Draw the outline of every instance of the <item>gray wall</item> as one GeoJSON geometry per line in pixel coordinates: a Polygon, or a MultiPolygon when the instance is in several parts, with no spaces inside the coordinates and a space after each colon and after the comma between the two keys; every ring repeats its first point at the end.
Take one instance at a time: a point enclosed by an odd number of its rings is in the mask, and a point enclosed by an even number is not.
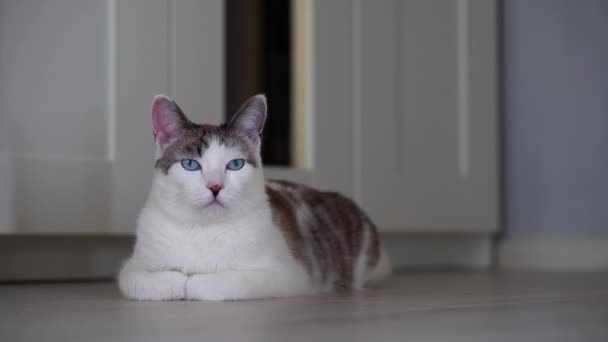
{"type": "Polygon", "coordinates": [[[608,236],[608,0],[504,0],[503,5],[503,75],[505,157],[505,222],[508,236],[608,236]]]}

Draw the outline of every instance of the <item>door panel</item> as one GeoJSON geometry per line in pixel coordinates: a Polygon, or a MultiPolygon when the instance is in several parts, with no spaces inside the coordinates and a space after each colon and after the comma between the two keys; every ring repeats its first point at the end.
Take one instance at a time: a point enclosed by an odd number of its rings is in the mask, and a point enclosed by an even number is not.
{"type": "Polygon", "coordinates": [[[362,2],[362,33],[361,90],[362,120],[362,157],[361,196],[363,205],[384,231],[446,232],[491,231],[497,229],[496,133],[495,8],[494,1],[432,1],[420,0],[398,1],[385,0],[376,2],[362,2]]]}
{"type": "Polygon", "coordinates": [[[153,96],[162,93],[172,96],[193,121],[216,123],[221,122],[223,107],[223,9],[221,0],[206,1],[144,0],[123,0],[115,2],[115,53],[114,70],[110,70],[114,75],[115,108],[110,113],[115,116],[114,132],[108,139],[114,139],[115,152],[112,164],[111,231],[124,233],[133,231],[137,214],[147,196],[152,178],[153,152],[154,147],[151,128],[150,107],[153,96]]]}
{"type": "MultiPolygon", "coordinates": [[[[0,186],[6,190],[2,210],[10,213],[2,224],[2,232],[53,233],[131,233],[139,210],[147,195],[152,177],[153,147],[149,109],[154,94],[164,93],[173,97],[194,121],[217,124],[222,122],[224,98],[223,1],[128,0],[86,1],[61,0],[45,6],[33,1],[2,1],[2,101],[8,130],[16,132],[11,146],[4,143],[0,163],[3,171],[0,186]],[[13,181],[16,189],[10,190],[13,181]]],[[[309,56],[306,67],[309,76],[305,135],[310,163],[304,168],[268,168],[268,176],[297,181],[352,194],[352,130],[349,117],[352,111],[351,72],[351,17],[340,15],[351,8],[349,0],[306,4],[309,56]]]]}
{"type": "Polygon", "coordinates": [[[2,118],[2,130],[12,133],[10,138],[3,134],[0,149],[0,205],[3,212],[0,232],[39,233],[127,233],[133,232],[136,216],[148,192],[152,176],[153,146],[149,109],[154,94],[164,93],[174,96],[194,120],[218,123],[222,116],[223,94],[222,45],[222,1],[126,0],[89,1],[61,0],[50,2],[1,1],[0,59],[2,118]]]}
{"type": "MultiPolygon", "coordinates": [[[[304,112],[299,114],[298,146],[306,150],[296,167],[266,167],[267,178],[287,179],[346,194],[361,203],[383,231],[412,232],[458,232],[495,230],[497,218],[495,56],[495,2],[482,0],[435,1],[417,0],[362,0],[296,1],[302,12],[305,52],[298,60],[299,76],[305,75],[303,104],[304,112]]],[[[148,193],[152,177],[153,149],[149,108],[154,94],[164,93],[173,97],[194,121],[218,124],[224,119],[224,0],[116,0],[96,1],[58,0],[46,5],[32,0],[18,1],[0,0],[0,102],[2,106],[0,149],[0,232],[55,233],[132,233],[137,215],[148,193]]]]}
{"type": "Polygon", "coordinates": [[[35,232],[80,231],[83,226],[93,231],[107,227],[107,212],[109,180],[109,167],[106,148],[107,119],[106,115],[106,22],[107,2],[67,0],[45,2],[27,1],[1,1],[0,6],[0,94],[2,129],[11,137],[3,137],[3,159],[0,163],[0,182],[5,184],[3,189],[4,210],[11,213],[4,217],[12,227],[1,231],[35,232]]]}

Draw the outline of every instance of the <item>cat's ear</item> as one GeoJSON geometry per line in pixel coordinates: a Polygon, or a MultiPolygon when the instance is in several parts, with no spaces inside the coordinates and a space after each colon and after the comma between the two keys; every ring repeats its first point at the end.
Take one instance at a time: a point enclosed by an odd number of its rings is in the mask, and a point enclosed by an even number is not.
{"type": "Polygon", "coordinates": [[[249,141],[254,144],[258,144],[260,141],[260,136],[262,132],[266,118],[267,108],[266,96],[262,94],[258,94],[248,99],[236,113],[228,124],[228,127],[247,139],[249,141]]]}
{"type": "Polygon", "coordinates": [[[184,130],[192,124],[186,117],[177,104],[170,98],[164,95],[158,95],[154,97],[152,108],[152,113],[153,133],[155,141],[162,151],[166,145],[172,142],[183,134],[184,130]]]}

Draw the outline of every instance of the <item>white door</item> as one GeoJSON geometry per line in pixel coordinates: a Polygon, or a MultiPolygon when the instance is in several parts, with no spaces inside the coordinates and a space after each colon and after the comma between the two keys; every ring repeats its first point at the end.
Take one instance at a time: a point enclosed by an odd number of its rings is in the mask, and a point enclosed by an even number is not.
{"type": "MultiPolygon", "coordinates": [[[[164,93],[173,97],[194,121],[218,124],[224,119],[224,0],[59,0],[51,2],[0,0],[0,102],[2,106],[2,129],[11,134],[9,141],[0,141],[0,232],[55,233],[133,233],[135,218],[146,197],[152,176],[153,147],[149,109],[154,94],[164,93]]],[[[304,58],[298,63],[306,76],[301,135],[306,158],[298,167],[266,168],[267,177],[289,179],[340,192],[357,199],[384,231],[488,231],[494,229],[496,220],[494,56],[493,45],[494,1],[354,0],[311,1],[293,0],[303,13],[304,58]]]]}
{"type": "MultiPolygon", "coordinates": [[[[308,173],[312,184],[322,188],[337,189],[353,197],[370,215],[381,231],[404,233],[479,233],[487,235],[498,230],[496,52],[496,2],[492,0],[429,1],[425,0],[311,1],[313,40],[312,81],[313,107],[309,114],[314,122],[312,148],[315,164],[308,173]]],[[[288,178],[294,175],[292,171],[284,174],[288,178]]]]}
{"type": "Polygon", "coordinates": [[[174,96],[195,120],[218,121],[222,113],[223,95],[223,24],[222,1],[111,0],[103,1],[59,0],[51,2],[2,0],[0,4],[0,69],[2,130],[12,134],[10,139],[2,138],[0,149],[0,232],[28,233],[132,233],[137,212],[145,199],[152,176],[153,150],[150,116],[150,103],[155,94],[164,93],[174,96]]]}
{"type": "MultiPolygon", "coordinates": [[[[9,145],[11,140],[9,136],[10,131],[8,127],[9,120],[7,115],[3,115],[4,111],[0,108],[0,234],[13,232],[15,229],[15,225],[13,221],[14,214],[13,211],[13,193],[12,178],[13,180],[12,170],[11,149],[9,145]]],[[[2,102],[2,95],[0,95],[0,105],[2,102]]]]}
{"type": "MultiPolygon", "coordinates": [[[[1,232],[35,233],[132,233],[137,213],[146,198],[152,176],[153,147],[149,109],[154,94],[164,93],[173,97],[194,121],[218,124],[224,119],[223,1],[143,0],[100,1],[60,0],[48,3],[2,0],[1,5],[2,128],[13,133],[12,145],[3,144],[0,153],[0,202],[2,213],[1,232]]],[[[307,164],[300,168],[268,168],[268,177],[291,179],[353,194],[352,149],[353,132],[351,128],[352,94],[350,18],[341,15],[349,1],[299,4],[306,11],[315,11],[304,14],[309,52],[306,69],[312,72],[308,87],[305,137],[307,164]]]]}
{"type": "Polygon", "coordinates": [[[359,170],[358,194],[362,204],[383,231],[427,233],[491,233],[498,229],[496,53],[496,1],[480,0],[434,1],[422,0],[356,1],[360,7],[356,33],[360,36],[360,47],[354,54],[358,56],[359,83],[356,95],[360,127],[359,158],[354,170],[359,170]]]}
{"type": "Polygon", "coordinates": [[[3,133],[10,134],[1,141],[4,147],[0,163],[1,221],[11,227],[0,228],[4,232],[64,232],[101,231],[108,229],[109,177],[110,166],[106,151],[107,103],[107,2],[64,0],[50,2],[2,0],[0,4],[0,111],[3,133]]]}

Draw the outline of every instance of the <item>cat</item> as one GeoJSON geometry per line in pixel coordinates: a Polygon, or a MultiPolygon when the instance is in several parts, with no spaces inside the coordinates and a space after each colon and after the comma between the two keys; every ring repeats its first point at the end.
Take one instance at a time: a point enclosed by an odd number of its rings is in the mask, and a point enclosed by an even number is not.
{"type": "Polygon", "coordinates": [[[150,194],[138,218],[135,249],[118,274],[119,287],[126,298],[137,300],[233,300],[292,296],[362,288],[367,283],[379,281],[391,272],[390,259],[381,248],[376,227],[356,204],[337,193],[319,191],[306,186],[284,181],[265,181],[260,154],[262,129],[266,118],[267,106],[265,95],[257,95],[247,100],[229,123],[216,126],[191,122],[174,101],[162,94],[154,98],[152,109],[153,134],[156,145],[155,156],[155,172],[150,194]]]}

